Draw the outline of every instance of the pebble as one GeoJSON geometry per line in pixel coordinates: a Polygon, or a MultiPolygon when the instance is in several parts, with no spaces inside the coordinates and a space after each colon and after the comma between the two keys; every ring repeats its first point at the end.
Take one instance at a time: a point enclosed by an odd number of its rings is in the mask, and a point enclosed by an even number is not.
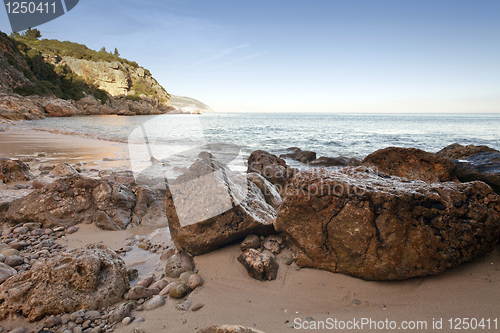
{"type": "Polygon", "coordinates": [[[10,247],[17,250],[21,250],[25,248],[25,247],[29,244],[23,241],[20,242],[16,242],[10,243],[10,247]]]}
{"type": "Polygon", "coordinates": [[[15,234],[18,234],[23,235],[29,232],[29,229],[26,227],[18,227],[13,230],[14,235],[15,234]]]}
{"type": "Polygon", "coordinates": [[[252,248],[256,249],[260,248],[261,244],[261,240],[260,240],[259,236],[255,235],[252,234],[247,236],[240,245],[240,249],[243,251],[248,250],[246,249],[252,248]]]}
{"type": "Polygon", "coordinates": [[[171,290],[176,287],[179,283],[174,281],[174,282],[169,283],[166,287],[161,290],[159,294],[162,296],[166,296],[170,291],[171,290]]]}
{"type": "Polygon", "coordinates": [[[85,311],[84,310],[80,310],[75,312],[70,315],[70,319],[71,321],[75,321],[77,318],[82,317],[85,315],[85,311]]]}
{"type": "Polygon", "coordinates": [[[181,298],[185,296],[189,291],[189,287],[184,283],[179,283],[178,285],[173,288],[169,291],[169,295],[174,298],[181,298]]]}
{"type": "Polygon", "coordinates": [[[76,327],[72,329],[73,333],[82,333],[82,328],[79,326],[76,327]]]}
{"type": "Polygon", "coordinates": [[[86,317],[92,320],[93,319],[95,319],[101,316],[100,312],[95,310],[90,310],[92,311],[86,311],[85,313],[85,317],[86,317]]]}
{"type": "Polygon", "coordinates": [[[362,302],[361,301],[357,299],[353,299],[352,302],[353,304],[357,305],[361,305],[362,302]]]}
{"type": "Polygon", "coordinates": [[[190,271],[182,273],[179,277],[180,282],[185,283],[187,284],[189,280],[189,277],[193,274],[195,274],[194,271],[190,271]]]}
{"type": "Polygon", "coordinates": [[[150,275],[143,277],[134,285],[136,286],[149,287],[154,280],[155,278],[154,274],[150,274],[150,275]]]}
{"type": "Polygon", "coordinates": [[[80,229],[77,227],[71,226],[73,227],[68,227],[70,228],[66,229],[66,234],[71,234],[75,233],[80,229]]]}
{"type": "Polygon", "coordinates": [[[140,317],[138,319],[137,317],[134,321],[133,319],[133,323],[137,323],[144,322],[145,320],[144,318],[140,317]]]}
{"type": "Polygon", "coordinates": [[[10,333],[26,333],[27,331],[28,330],[24,327],[17,327],[10,331],[10,333]]]}
{"type": "Polygon", "coordinates": [[[159,307],[163,306],[165,304],[165,300],[164,296],[158,295],[156,295],[151,299],[145,302],[144,305],[144,309],[147,311],[152,310],[159,307]]]}
{"type": "Polygon", "coordinates": [[[14,267],[21,265],[24,263],[24,259],[21,256],[17,255],[10,255],[12,256],[8,256],[5,260],[4,263],[9,266],[14,267]]]}
{"type": "Polygon", "coordinates": [[[3,254],[0,254],[0,262],[4,262],[6,258],[7,257],[3,254]]]}
{"type": "Polygon", "coordinates": [[[122,320],[122,324],[124,325],[128,325],[132,320],[132,318],[130,317],[126,317],[122,320]]]}
{"type": "Polygon", "coordinates": [[[197,304],[196,303],[193,307],[192,305],[191,311],[194,312],[199,310],[204,307],[204,304],[200,303],[197,304]]]}
{"type": "Polygon", "coordinates": [[[192,290],[196,289],[198,286],[202,286],[203,284],[203,280],[201,276],[197,274],[193,274],[189,277],[188,284],[189,288],[192,290]]]}
{"type": "Polygon", "coordinates": [[[28,189],[29,187],[28,185],[22,184],[16,184],[14,187],[19,190],[22,189],[28,189]]]}
{"type": "Polygon", "coordinates": [[[157,289],[163,290],[168,284],[168,282],[164,280],[160,280],[155,282],[149,287],[154,288],[159,288],[157,289]]]}

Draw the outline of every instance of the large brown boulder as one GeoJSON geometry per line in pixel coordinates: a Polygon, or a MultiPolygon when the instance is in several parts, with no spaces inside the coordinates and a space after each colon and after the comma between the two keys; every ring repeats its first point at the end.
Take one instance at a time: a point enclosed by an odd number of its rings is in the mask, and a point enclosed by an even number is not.
{"type": "Polygon", "coordinates": [[[24,197],[13,201],[9,203],[7,209],[0,213],[0,220],[12,224],[34,221],[42,223],[44,227],[63,226],[70,226],[80,223],[94,223],[101,228],[107,230],[117,230],[124,229],[131,223],[137,225],[142,223],[162,227],[166,226],[166,217],[163,211],[163,197],[156,191],[141,188],[137,187],[133,189],[117,182],[103,179],[99,180],[86,177],[77,174],[69,177],[58,179],[49,185],[38,189],[24,197]]]}
{"type": "Polygon", "coordinates": [[[35,178],[31,172],[29,166],[25,163],[19,160],[12,160],[3,156],[0,160],[0,180],[6,183],[8,182],[27,181],[31,180],[35,178]]]}
{"type": "Polygon", "coordinates": [[[47,104],[44,109],[47,114],[48,117],[70,117],[75,115],[79,113],[79,112],[74,106],[70,105],[67,103],[61,102],[58,100],[54,100],[54,101],[47,104]]]}
{"type": "Polygon", "coordinates": [[[252,152],[248,159],[248,166],[247,173],[255,173],[259,174],[265,178],[271,183],[277,187],[279,192],[282,192],[286,184],[296,171],[296,170],[288,166],[284,160],[274,155],[262,150],[258,150],[253,152],[252,152]]]}
{"type": "Polygon", "coordinates": [[[200,255],[217,249],[227,244],[242,238],[252,233],[265,234],[273,231],[272,221],[276,215],[274,208],[267,203],[260,189],[252,182],[247,180],[245,176],[233,174],[227,166],[213,158],[209,153],[201,152],[199,157],[184,174],[178,177],[171,185],[165,197],[165,210],[168,220],[172,239],[177,248],[193,255],[200,255]]]}
{"type": "Polygon", "coordinates": [[[29,321],[37,321],[48,315],[54,315],[64,313],[71,313],[80,309],[91,310],[98,309],[112,305],[120,301],[129,288],[129,283],[124,262],[116,254],[103,244],[92,244],[84,248],[70,250],[50,259],[44,264],[25,272],[19,273],[0,285],[0,321],[19,314],[26,316],[29,321]]]}
{"type": "Polygon", "coordinates": [[[472,145],[464,146],[455,143],[438,152],[437,155],[443,157],[453,159],[457,169],[456,173],[458,180],[465,182],[479,180],[484,182],[491,186],[496,193],[500,195],[500,152],[487,146],[476,146],[472,145]]]}
{"type": "Polygon", "coordinates": [[[459,184],[453,182],[428,184],[376,173],[364,167],[358,167],[339,172],[311,170],[297,174],[289,184],[287,195],[276,219],[275,226],[278,231],[287,234],[295,246],[300,266],[317,268],[346,274],[368,280],[396,280],[435,274],[492,251],[500,234],[500,197],[493,192],[490,187],[481,182],[474,182],[459,184]]]}
{"type": "Polygon", "coordinates": [[[374,152],[366,157],[361,164],[366,166],[375,167],[380,171],[395,176],[416,180],[422,180],[429,183],[436,182],[442,182],[455,180],[455,172],[456,168],[453,162],[448,159],[440,157],[435,154],[414,148],[409,148],[389,147],[374,152]]]}

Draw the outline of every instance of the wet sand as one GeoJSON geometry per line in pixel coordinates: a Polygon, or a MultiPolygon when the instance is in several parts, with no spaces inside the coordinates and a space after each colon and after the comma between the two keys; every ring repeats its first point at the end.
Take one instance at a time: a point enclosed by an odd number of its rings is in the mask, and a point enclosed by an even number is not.
{"type": "MultiPolygon", "coordinates": [[[[464,318],[475,318],[478,322],[489,319],[491,325],[475,331],[488,332],[500,332],[500,245],[492,253],[438,275],[401,281],[381,282],[366,281],[344,275],[311,269],[298,269],[294,264],[287,266],[280,262],[278,277],[276,281],[262,282],[250,278],[242,265],[237,262],[240,251],[236,244],[195,258],[196,267],[205,281],[204,286],[195,294],[193,304],[205,304],[200,310],[186,312],[175,309],[178,300],[168,299],[165,305],[152,311],[133,311],[132,316],[146,318],[143,323],[116,326],[115,332],[133,332],[135,327],[150,332],[186,333],[215,324],[236,324],[261,330],[267,333],[292,332],[291,323],[306,324],[308,331],[327,332],[410,331],[402,329],[403,321],[424,321],[428,327],[411,330],[417,332],[451,332],[449,319],[464,318]],[[368,326],[355,326],[352,330],[337,328],[329,329],[328,324],[337,321],[361,325],[365,319],[390,324],[393,320],[397,329],[372,329],[368,326]],[[313,323],[306,320],[309,316],[320,326],[322,320],[327,329],[312,330],[313,323]],[[433,323],[442,319],[443,329],[433,328],[433,323]],[[499,326],[494,327],[495,319],[499,326]]],[[[96,163],[100,169],[103,156],[126,156],[126,147],[109,142],[35,131],[19,133],[13,131],[0,134],[0,155],[12,157],[31,156],[45,152],[48,158],[96,163]]],[[[120,248],[128,237],[151,234],[154,229],[134,229],[122,231],[103,231],[92,225],[81,225],[79,231],[59,242],[70,247],[79,247],[92,242],[102,242],[114,249],[120,248]]],[[[135,248],[123,258],[127,264],[145,260],[134,267],[144,273],[162,265],[159,255],[135,248]]],[[[43,326],[38,323],[28,324],[23,320],[0,322],[6,330],[23,325],[37,332],[43,326]]],[[[155,242],[169,242],[169,237],[162,233],[155,242]]],[[[410,326],[424,323],[408,322],[410,326]]]]}

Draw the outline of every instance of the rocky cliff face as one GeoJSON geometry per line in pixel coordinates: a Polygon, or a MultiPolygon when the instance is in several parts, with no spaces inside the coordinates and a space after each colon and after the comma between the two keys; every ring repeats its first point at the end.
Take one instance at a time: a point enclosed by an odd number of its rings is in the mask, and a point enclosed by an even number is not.
{"type": "Polygon", "coordinates": [[[20,70],[23,66],[25,68],[29,67],[24,58],[16,49],[12,41],[4,34],[0,32],[0,92],[12,92],[12,88],[14,88],[25,85],[30,85],[31,81],[27,78],[24,75],[20,70]],[[15,68],[13,64],[16,64],[19,68],[15,68]]]}
{"type": "Polygon", "coordinates": [[[127,64],[118,62],[105,62],[103,61],[97,62],[69,57],[64,57],[44,55],[44,59],[56,66],[68,66],[71,71],[89,81],[93,81],[100,89],[104,90],[113,97],[132,95],[140,95],[146,90],[156,97],[162,105],[171,106],[170,96],[167,92],[152,76],[149,72],[140,67],[135,68],[127,64]],[[136,90],[138,86],[141,90],[136,90]]]}

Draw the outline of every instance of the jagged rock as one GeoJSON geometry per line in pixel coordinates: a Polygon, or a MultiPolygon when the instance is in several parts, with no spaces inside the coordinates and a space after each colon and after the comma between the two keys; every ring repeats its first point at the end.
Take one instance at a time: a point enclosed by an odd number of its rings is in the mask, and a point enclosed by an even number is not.
{"type": "Polygon", "coordinates": [[[109,317],[109,321],[111,324],[122,321],[124,318],[129,316],[132,309],[133,304],[128,302],[126,303],[122,303],[114,310],[111,313],[109,317]]]}
{"type": "Polygon", "coordinates": [[[146,189],[138,186],[134,192],[136,197],[136,204],[133,211],[133,220],[134,224],[144,226],[153,226],[157,228],[168,227],[168,220],[164,210],[164,200],[166,192],[165,190],[157,189],[146,189]]]}
{"type": "Polygon", "coordinates": [[[396,280],[438,273],[492,251],[500,234],[500,197],[493,192],[490,187],[481,182],[458,184],[451,182],[430,184],[375,173],[363,166],[341,172],[332,172],[314,169],[297,174],[290,183],[289,190],[275,222],[276,231],[285,233],[295,248],[299,266],[317,268],[342,273],[369,280],[396,280]]]}
{"type": "Polygon", "coordinates": [[[280,158],[290,158],[298,161],[304,163],[310,162],[316,159],[316,153],[312,151],[303,151],[299,148],[295,147],[286,149],[293,152],[285,154],[280,155],[280,158]]]}
{"type": "Polygon", "coordinates": [[[196,333],[263,333],[265,332],[255,329],[251,328],[247,328],[239,325],[215,325],[207,328],[201,329],[196,331],[196,333]]]}
{"type": "Polygon", "coordinates": [[[351,166],[359,166],[361,162],[357,159],[355,158],[341,157],[328,157],[322,156],[310,162],[309,163],[310,166],[319,167],[331,167],[336,166],[340,167],[351,166]]]}
{"type": "Polygon", "coordinates": [[[17,274],[17,271],[13,268],[9,266],[2,262],[0,262],[0,284],[1,284],[9,278],[14,275],[17,274]]]}
{"type": "Polygon", "coordinates": [[[237,259],[247,270],[248,274],[253,278],[263,281],[274,280],[277,278],[277,274],[279,266],[274,257],[267,253],[262,253],[255,249],[248,249],[240,255],[237,259]]]}
{"type": "Polygon", "coordinates": [[[448,159],[440,157],[435,154],[426,152],[420,149],[410,148],[389,147],[377,151],[369,155],[363,160],[361,164],[366,166],[375,167],[380,171],[395,176],[416,180],[422,180],[429,183],[451,181],[456,180],[455,175],[456,168],[453,162],[448,159]]]}
{"type": "Polygon", "coordinates": [[[46,105],[44,109],[47,114],[48,117],[70,117],[75,115],[79,113],[77,109],[68,102],[60,100],[60,101],[49,103],[46,105]]]}
{"type": "Polygon", "coordinates": [[[170,187],[165,197],[165,209],[173,242],[178,249],[193,255],[199,255],[212,251],[252,233],[265,234],[273,231],[272,220],[276,215],[274,208],[267,204],[262,193],[253,182],[247,181],[246,177],[235,176],[227,166],[219,162],[207,153],[200,153],[196,162],[182,175],[177,178],[170,187]]]}
{"type": "Polygon", "coordinates": [[[195,266],[194,260],[190,255],[183,253],[176,253],[167,259],[165,267],[165,275],[174,278],[178,278],[182,273],[194,270],[195,266]]]}
{"type": "Polygon", "coordinates": [[[476,146],[472,145],[464,146],[457,144],[453,144],[436,153],[438,156],[453,159],[457,167],[456,175],[460,181],[465,182],[477,180],[482,181],[490,185],[497,194],[500,194],[500,152],[486,146],[476,146]]]}
{"type": "Polygon", "coordinates": [[[4,183],[22,181],[26,181],[31,180],[35,178],[33,174],[32,174],[30,170],[29,165],[19,160],[12,160],[3,156],[0,160],[0,178],[4,183]]]}
{"type": "Polygon", "coordinates": [[[254,183],[261,191],[264,196],[267,203],[276,209],[281,205],[282,201],[281,195],[280,195],[275,186],[268,181],[262,176],[256,173],[247,173],[247,179],[254,183]]]}
{"type": "Polygon", "coordinates": [[[274,155],[262,150],[259,150],[252,152],[248,159],[248,166],[247,173],[251,173],[254,172],[261,175],[274,185],[278,187],[278,192],[281,193],[283,188],[290,178],[294,174],[295,170],[289,167],[284,160],[274,155]]]}
{"type": "Polygon", "coordinates": [[[78,175],[56,180],[48,186],[36,190],[24,197],[11,202],[7,211],[0,214],[1,219],[11,224],[33,221],[37,221],[43,224],[44,228],[55,226],[71,226],[80,223],[90,223],[94,222],[109,229],[125,229],[132,219],[132,213],[136,200],[132,190],[120,184],[108,181],[100,181],[78,175]]]}
{"type": "MultiPolygon", "coordinates": [[[[44,113],[45,115],[43,104],[42,102],[43,98],[37,96],[23,97],[19,95],[15,94],[4,94],[0,93],[0,117],[5,119],[12,120],[30,120],[41,119],[45,118],[44,113]]],[[[0,85],[2,84],[2,80],[0,80],[0,85]]],[[[0,76],[2,74],[0,71],[0,76]]]]}
{"type": "Polygon", "coordinates": [[[52,175],[61,177],[65,177],[74,175],[78,174],[78,171],[68,164],[64,162],[58,164],[54,167],[50,173],[50,175],[52,175]]]}
{"type": "Polygon", "coordinates": [[[129,285],[124,262],[116,254],[103,244],[91,244],[84,248],[70,250],[48,260],[45,264],[25,272],[19,273],[0,285],[0,320],[4,320],[18,314],[26,316],[29,321],[36,321],[48,315],[55,315],[66,312],[71,313],[79,309],[93,310],[112,305],[121,300],[129,285]],[[16,294],[9,291],[13,289],[17,289],[16,294]]]}

